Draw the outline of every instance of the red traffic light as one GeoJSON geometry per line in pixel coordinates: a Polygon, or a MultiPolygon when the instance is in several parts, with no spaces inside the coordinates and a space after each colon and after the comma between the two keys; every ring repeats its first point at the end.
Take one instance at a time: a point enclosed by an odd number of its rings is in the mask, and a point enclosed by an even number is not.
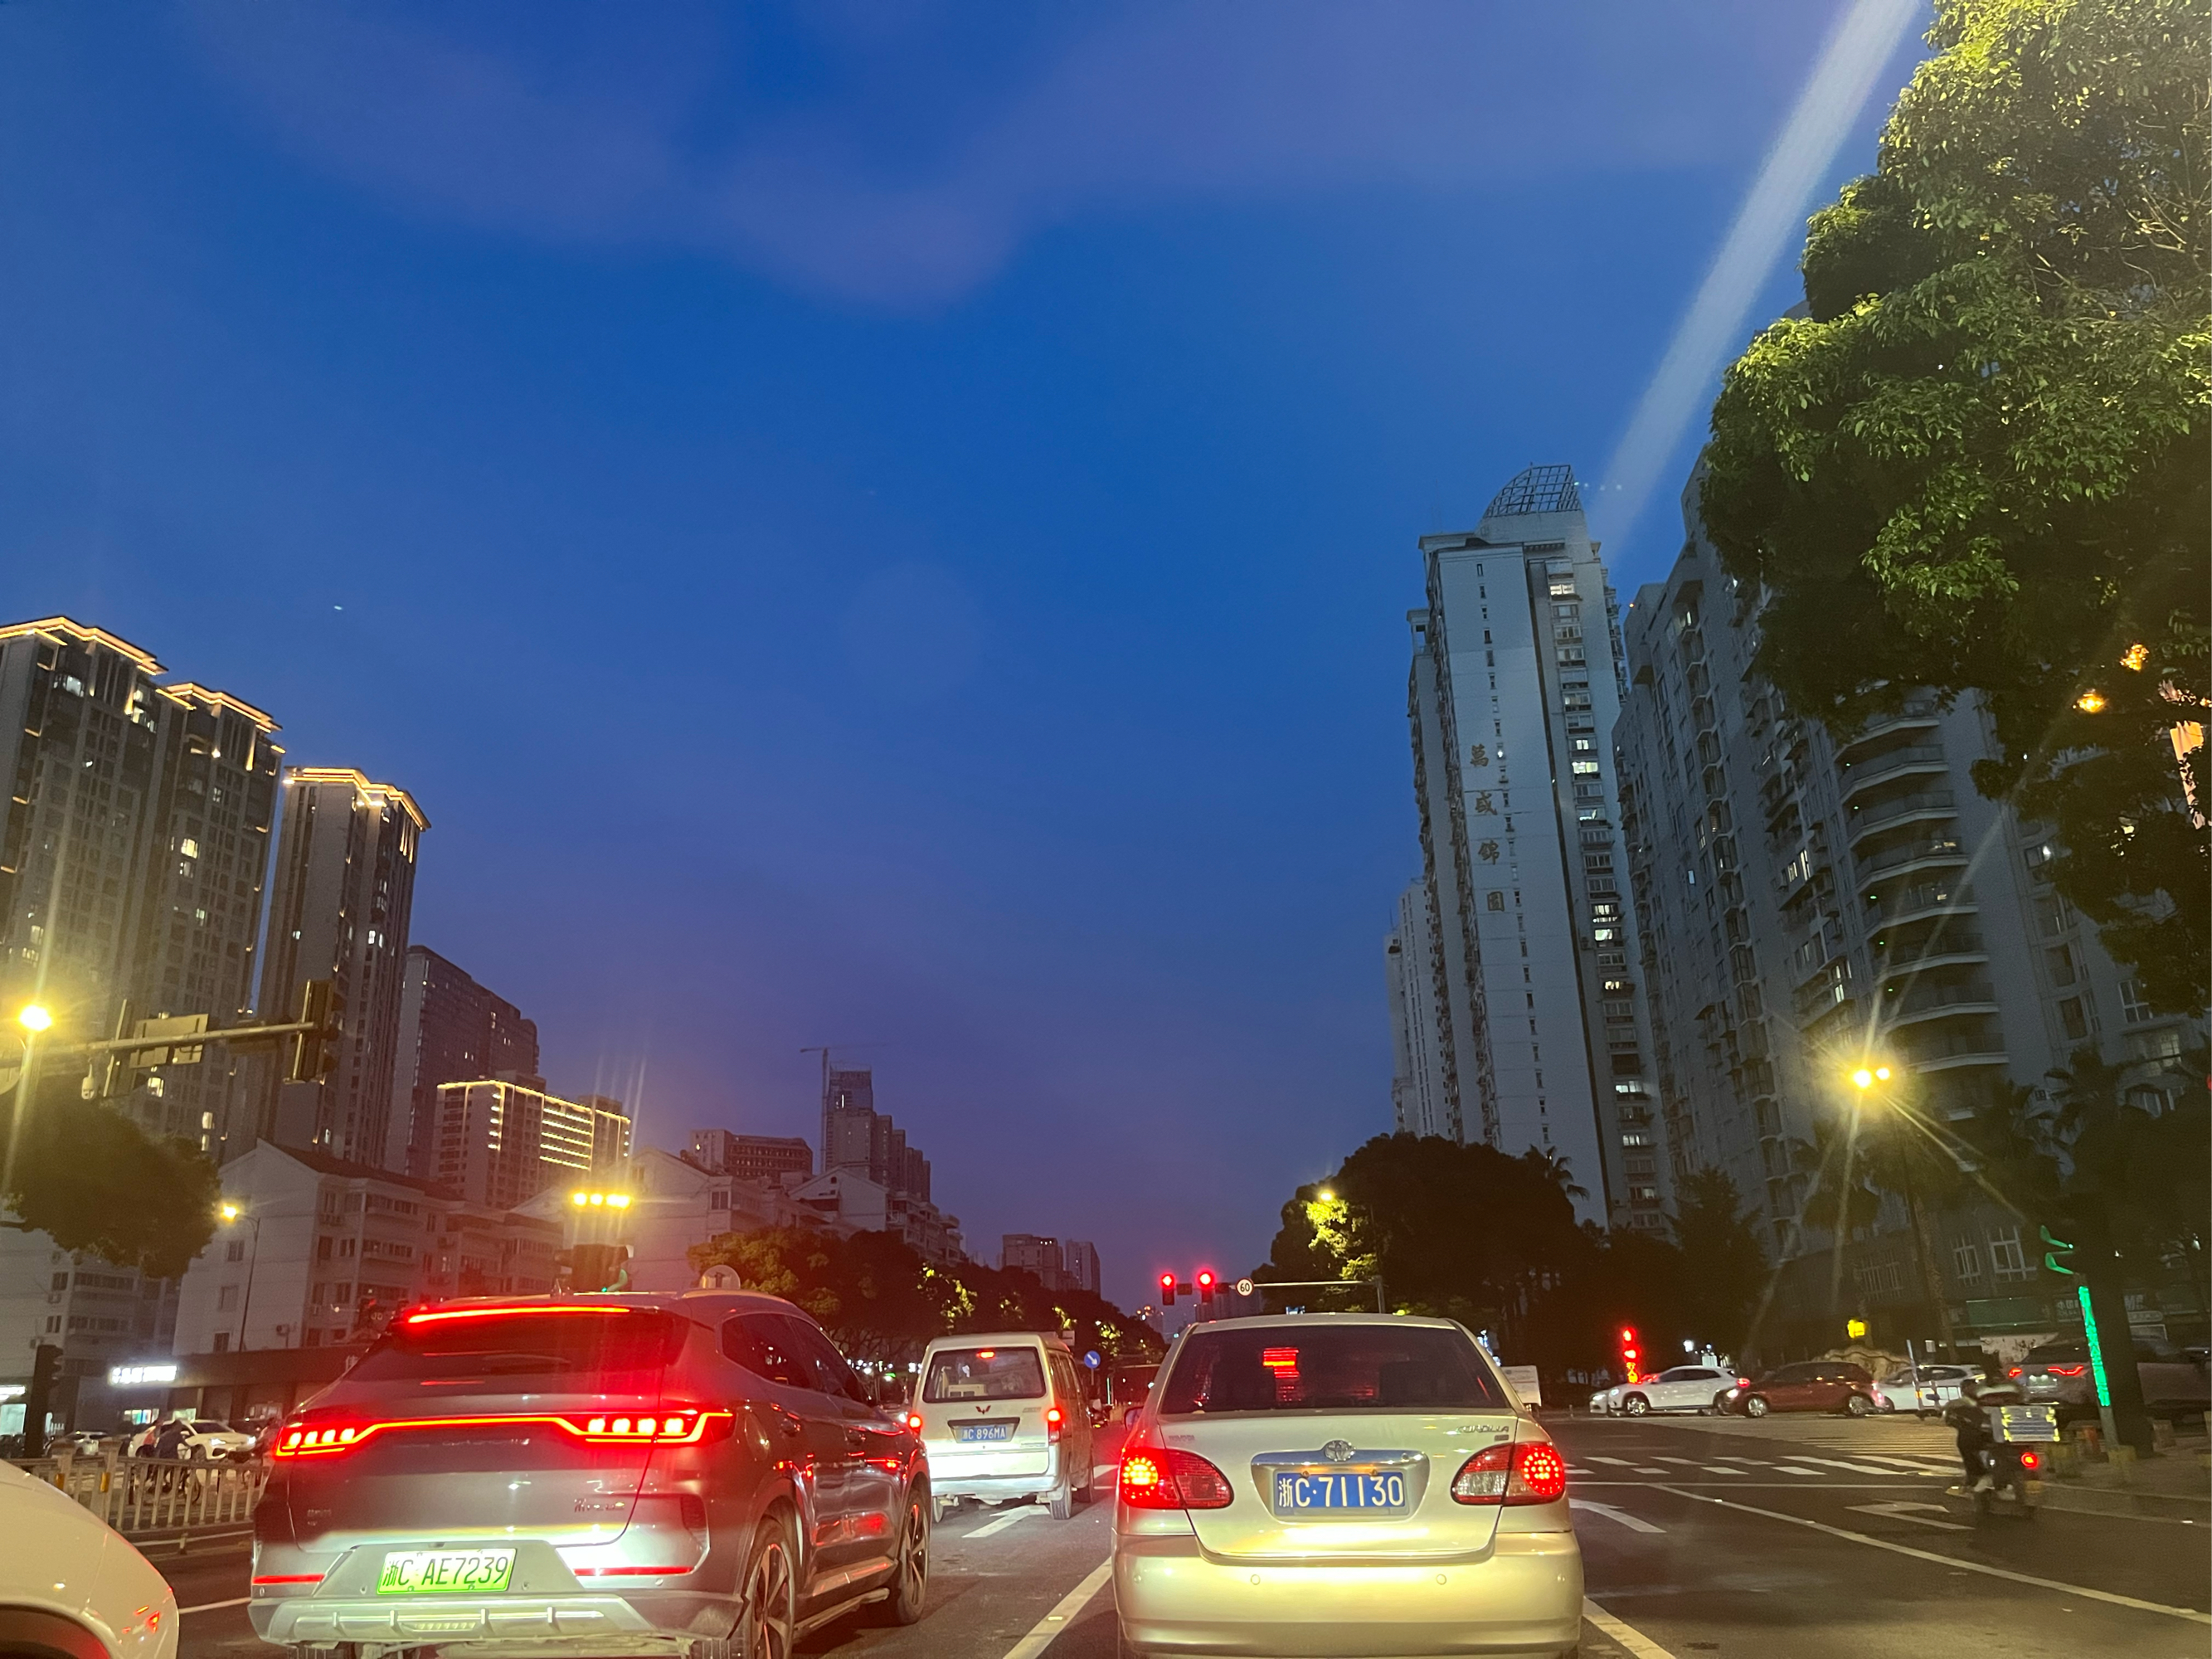
{"type": "Polygon", "coordinates": [[[1158,1282],[1160,1288],[1162,1306],[1172,1305],[1176,1299],[1176,1279],[1172,1271],[1161,1273],[1158,1282]]]}
{"type": "Polygon", "coordinates": [[[1211,1293],[1216,1283],[1216,1277],[1210,1270],[1200,1270],[1195,1276],[1196,1287],[1201,1295],[1211,1293]]]}
{"type": "Polygon", "coordinates": [[[1637,1334],[1633,1328],[1624,1328],[1620,1334],[1620,1340],[1624,1345],[1635,1343],[1637,1338],[1637,1334]]]}

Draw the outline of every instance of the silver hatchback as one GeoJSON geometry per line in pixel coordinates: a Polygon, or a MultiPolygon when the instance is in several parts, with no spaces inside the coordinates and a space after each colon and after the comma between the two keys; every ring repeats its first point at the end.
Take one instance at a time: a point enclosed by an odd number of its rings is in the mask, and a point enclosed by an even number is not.
{"type": "Polygon", "coordinates": [[[902,1623],[920,1618],[926,1588],[930,1513],[926,1465],[913,1432],[877,1410],[822,1331],[790,1304],[763,1296],[692,1291],[676,1295],[606,1294],[451,1303],[404,1316],[352,1370],[285,1424],[272,1446],[272,1478],[256,1514],[249,1615],[261,1638],[295,1650],[344,1649],[356,1659],[432,1646],[444,1654],[668,1654],[680,1659],[785,1659],[805,1632],[866,1603],[902,1623]]]}
{"type": "Polygon", "coordinates": [[[1572,1653],[1580,1636],[1583,1581],[1560,1453],[1462,1327],[1446,1320],[1327,1315],[1201,1323],[1181,1335],[1124,1450],[1118,1486],[1112,1573],[1123,1641],[1143,1654],[1320,1656],[1572,1653]]]}

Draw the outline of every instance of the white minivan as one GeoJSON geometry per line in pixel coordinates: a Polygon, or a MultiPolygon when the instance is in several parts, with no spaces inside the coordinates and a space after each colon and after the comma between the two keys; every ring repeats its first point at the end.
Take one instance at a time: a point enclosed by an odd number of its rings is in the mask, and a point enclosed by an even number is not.
{"type": "Polygon", "coordinates": [[[1088,1499],[1091,1473],[1092,1431],[1075,1358],[1067,1342],[1057,1334],[1018,1332],[954,1336],[934,1340],[926,1351],[907,1422],[922,1438],[938,1519],[959,1498],[999,1502],[1024,1498],[1043,1498],[1055,1519],[1069,1519],[1078,1499],[1088,1499]]]}

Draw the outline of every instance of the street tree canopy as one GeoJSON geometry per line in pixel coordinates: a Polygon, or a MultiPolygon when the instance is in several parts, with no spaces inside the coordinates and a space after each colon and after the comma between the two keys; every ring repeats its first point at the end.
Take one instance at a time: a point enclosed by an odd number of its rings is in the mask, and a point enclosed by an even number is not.
{"type": "Polygon", "coordinates": [[[1814,218],[1802,261],[1807,313],[1766,329],[1729,370],[1714,411],[1701,513],[1730,573],[1765,597],[1759,667],[1796,709],[1845,736],[1919,687],[1978,697],[1994,722],[1997,755],[1976,767],[1977,787],[2055,826],[2065,850],[2054,878],[2160,1010],[2193,1012],[2207,1000],[2209,836],[2188,801],[2207,802],[2202,749],[2188,746],[2208,710],[2207,596],[2212,525],[2206,456],[2212,398],[2212,255],[2207,252],[2212,150],[2205,64],[2212,49],[2212,0],[1938,0],[1933,46],[1885,127],[1877,167],[1814,218]]]}
{"type": "Polygon", "coordinates": [[[64,1251],[88,1251],[112,1264],[138,1268],[154,1278],[179,1278],[213,1234],[221,1183],[215,1166],[186,1140],[153,1138],[123,1113],[103,1103],[83,1103],[50,1086],[30,1112],[17,1112],[14,1095],[0,1098],[0,1159],[5,1159],[4,1200],[15,1225],[47,1232],[64,1251]]]}

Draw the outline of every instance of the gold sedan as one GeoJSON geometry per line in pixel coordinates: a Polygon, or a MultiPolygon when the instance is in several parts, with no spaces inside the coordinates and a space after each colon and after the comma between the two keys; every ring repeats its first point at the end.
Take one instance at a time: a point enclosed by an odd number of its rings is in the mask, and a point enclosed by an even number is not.
{"type": "Polygon", "coordinates": [[[1463,1328],[1448,1320],[1321,1314],[1200,1324],[1182,1335],[1128,1439],[1118,1481],[1113,1568],[1123,1644],[1136,1653],[1243,1656],[1571,1655],[1579,1641],[1583,1573],[1570,1519],[1564,1458],[1463,1328]]]}

